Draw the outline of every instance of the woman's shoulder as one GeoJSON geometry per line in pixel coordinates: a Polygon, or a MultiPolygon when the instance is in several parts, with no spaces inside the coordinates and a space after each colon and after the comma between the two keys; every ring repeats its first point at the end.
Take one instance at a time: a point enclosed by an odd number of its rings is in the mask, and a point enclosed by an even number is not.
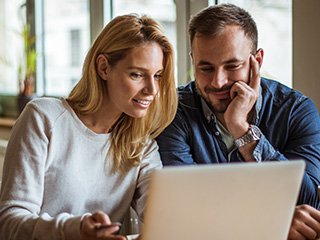
{"type": "Polygon", "coordinates": [[[158,149],[159,149],[158,146],[157,142],[153,139],[148,139],[145,146],[142,156],[140,166],[140,170],[148,172],[151,170],[158,169],[162,168],[162,164],[160,156],[158,149]]]}
{"type": "Polygon", "coordinates": [[[27,104],[26,108],[32,108],[38,110],[39,112],[46,113],[57,113],[66,110],[65,101],[63,98],[43,97],[39,97],[41,98],[37,98],[31,101],[27,104]]]}
{"type": "Polygon", "coordinates": [[[64,99],[63,98],[45,97],[38,97],[29,102],[28,105],[31,105],[42,108],[53,107],[58,107],[58,106],[63,104],[64,99]]]}
{"type": "Polygon", "coordinates": [[[46,119],[50,121],[54,121],[59,118],[59,116],[63,115],[68,109],[67,103],[66,103],[65,99],[61,98],[45,97],[39,97],[29,102],[22,113],[22,115],[31,116],[38,117],[36,118],[46,119]]]}

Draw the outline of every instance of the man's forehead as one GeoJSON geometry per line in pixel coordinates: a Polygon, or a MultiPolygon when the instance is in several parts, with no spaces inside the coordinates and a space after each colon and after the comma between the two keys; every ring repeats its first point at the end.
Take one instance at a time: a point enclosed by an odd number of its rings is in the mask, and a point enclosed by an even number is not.
{"type": "Polygon", "coordinates": [[[241,32],[245,35],[242,27],[238,25],[230,24],[231,25],[226,25],[222,27],[213,29],[213,30],[204,31],[200,32],[199,31],[195,33],[194,37],[208,37],[208,38],[212,37],[216,37],[228,31],[235,32],[241,32]]]}
{"type": "Polygon", "coordinates": [[[193,41],[191,46],[191,50],[193,55],[198,53],[202,55],[211,54],[219,55],[228,53],[245,52],[252,52],[252,40],[248,38],[245,34],[243,30],[238,27],[232,28],[227,29],[219,34],[211,36],[200,34],[196,35],[193,41]]]}

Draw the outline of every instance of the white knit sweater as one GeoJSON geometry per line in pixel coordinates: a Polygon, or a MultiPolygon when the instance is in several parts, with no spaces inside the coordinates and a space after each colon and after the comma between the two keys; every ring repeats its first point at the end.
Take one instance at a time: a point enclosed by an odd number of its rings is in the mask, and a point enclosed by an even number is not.
{"type": "Polygon", "coordinates": [[[0,199],[0,240],[22,240],[26,239],[49,240],[65,239],[71,240],[80,238],[80,219],[86,213],[102,210],[108,214],[112,221],[122,221],[124,216],[130,205],[136,210],[141,218],[146,198],[146,190],[150,172],[157,168],[162,168],[157,143],[151,139],[145,148],[143,158],[139,167],[134,168],[124,175],[110,173],[110,159],[106,158],[109,145],[110,134],[96,134],[84,125],[64,99],[40,98],[29,103],[15,124],[8,145],[5,158],[0,199]]]}

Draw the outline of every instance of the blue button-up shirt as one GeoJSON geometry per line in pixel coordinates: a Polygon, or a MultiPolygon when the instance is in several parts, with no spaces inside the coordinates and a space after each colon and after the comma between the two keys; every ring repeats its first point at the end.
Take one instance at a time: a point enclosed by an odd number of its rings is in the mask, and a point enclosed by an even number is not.
{"type": "MultiPolygon", "coordinates": [[[[320,203],[317,192],[317,188],[320,183],[320,122],[319,113],[313,102],[308,98],[302,94],[277,82],[268,79],[262,78],[261,83],[259,100],[256,105],[256,114],[253,124],[257,125],[261,131],[262,135],[254,150],[253,155],[257,161],[284,161],[298,159],[304,159],[306,163],[306,167],[297,204],[308,204],[319,209],[320,203]]],[[[216,117],[208,118],[208,112],[204,111],[201,98],[197,92],[195,86],[195,82],[192,82],[187,85],[179,88],[179,106],[174,120],[157,139],[162,160],[164,165],[200,164],[222,163],[239,162],[243,161],[238,149],[234,148],[229,151],[217,127],[216,117]]]]}

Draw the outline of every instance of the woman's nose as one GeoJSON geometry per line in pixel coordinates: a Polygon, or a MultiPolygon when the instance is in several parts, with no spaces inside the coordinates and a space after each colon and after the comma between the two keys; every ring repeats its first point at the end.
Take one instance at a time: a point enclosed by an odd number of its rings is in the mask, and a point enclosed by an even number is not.
{"type": "Polygon", "coordinates": [[[152,95],[156,95],[158,91],[159,85],[158,87],[158,82],[153,78],[155,77],[151,77],[147,79],[146,78],[145,84],[145,88],[144,86],[143,92],[146,94],[152,95]]]}

